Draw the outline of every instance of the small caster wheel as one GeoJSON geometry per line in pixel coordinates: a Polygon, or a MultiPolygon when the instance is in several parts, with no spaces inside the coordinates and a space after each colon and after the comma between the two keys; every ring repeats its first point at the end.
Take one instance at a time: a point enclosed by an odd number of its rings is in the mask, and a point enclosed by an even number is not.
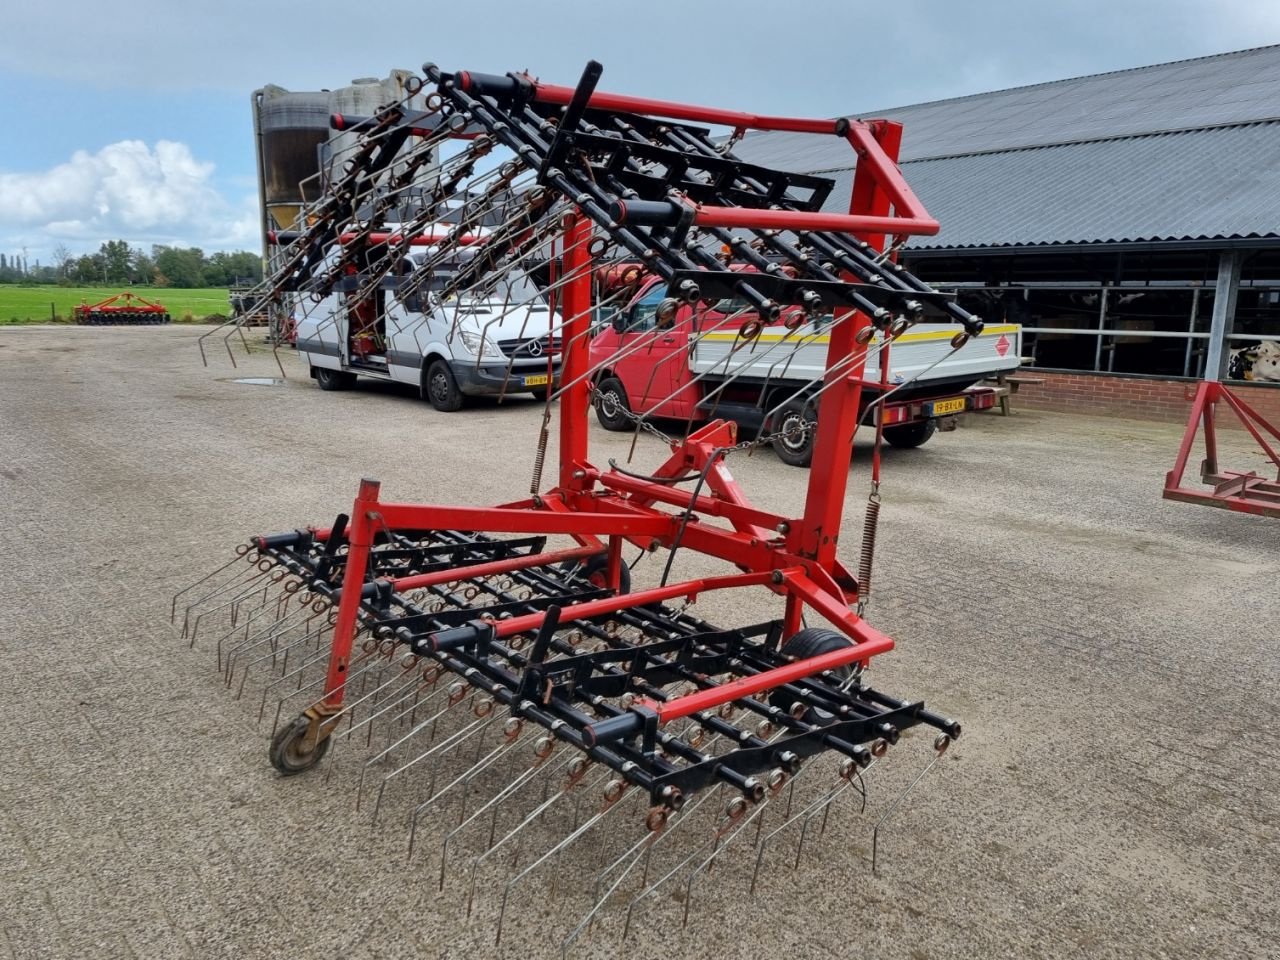
{"type": "Polygon", "coordinates": [[[310,769],[319,763],[329,749],[330,741],[327,735],[317,743],[307,745],[306,740],[312,721],[309,717],[304,714],[294,719],[291,723],[281,728],[273,738],[270,748],[270,760],[274,768],[281,774],[287,776],[296,775],[310,769]]]}

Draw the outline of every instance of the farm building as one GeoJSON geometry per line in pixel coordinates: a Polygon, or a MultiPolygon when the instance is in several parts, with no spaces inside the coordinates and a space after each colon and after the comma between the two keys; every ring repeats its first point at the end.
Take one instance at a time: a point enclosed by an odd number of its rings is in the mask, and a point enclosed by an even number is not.
{"type": "MultiPolygon", "coordinates": [[[[889,118],[905,125],[900,159],[906,178],[943,229],[934,237],[914,238],[901,255],[907,267],[937,286],[957,291],[963,304],[991,321],[1020,322],[1026,333],[1023,352],[1044,382],[1020,395],[1024,405],[1170,419],[1185,417],[1187,384],[1213,369],[1238,378],[1259,350],[1263,360],[1241,395],[1280,421],[1280,382],[1263,383],[1268,375],[1280,376],[1280,279],[1280,46],[1270,46],[897,108],[859,112],[857,116],[889,118]]],[[[746,136],[735,151],[747,160],[836,179],[827,210],[838,211],[848,198],[853,169],[847,143],[769,131],[746,136]]]]}

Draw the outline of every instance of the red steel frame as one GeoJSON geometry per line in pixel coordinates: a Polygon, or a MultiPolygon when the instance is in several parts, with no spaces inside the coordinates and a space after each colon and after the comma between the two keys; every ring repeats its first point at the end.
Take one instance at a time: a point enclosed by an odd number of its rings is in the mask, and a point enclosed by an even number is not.
{"type": "MultiPolygon", "coordinates": [[[[607,579],[618,588],[621,543],[679,547],[725,560],[742,573],[698,579],[567,606],[559,612],[561,622],[717,590],[762,586],[785,598],[784,628],[788,636],[798,630],[806,606],[836,626],[853,641],[851,646],[665,702],[645,704],[664,722],[886,652],[895,644],[856,615],[858,585],[836,556],[865,361],[858,338],[871,319],[851,309],[852,321],[834,324],[803,517],[786,517],[753,507],[723,463],[722,451],[736,442],[735,424],[714,420],[678,444],[654,476],[668,478],[706,471],[705,492],[695,498],[668,485],[596,468],[588,460],[588,416],[591,404],[586,340],[591,308],[590,219],[575,213],[564,235],[562,276],[575,278],[562,287],[562,382],[572,384],[560,398],[560,467],[557,487],[545,494],[493,508],[386,503],[378,500],[378,482],[363,480],[351,516],[346,572],[340,596],[322,714],[339,710],[357,626],[362,584],[377,529],[455,529],[569,535],[580,547],[409,577],[391,583],[401,589],[580,558],[608,549],[607,579]],[[667,505],[728,521],[728,528],[686,519],[657,505],[667,505]],[[861,354],[858,362],[840,369],[839,362],[861,354]]],[[[595,92],[589,106],[709,124],[836,135],[847,139],[859,156],[848,215],[701,206],[694,224],[775,229],[813,229],[847,231],[881,249],[886,235],[933,234],[939,229],[903,180],[896,164],[902,126],[888,121],[812,120],[760,116],[595,92]]],[[[497,623],[498,637],[538,629],[546,614],[531,614],[497,623]]],[[[533,83],[533,100],[568,105],[574,88],[533,83]]]]}
{"type": "Polygon", "coordinates": [[[1252,407],[1219,382],[1210,380],[1199,384],[1174,468],[1167,474],[1163,497],[1167,499],[1208,505],[1251,514],[1280,517],[1280,456],[1263,433],[1280,442],[1280,430],[1269,423],[1252,407]],[[1219,466],[1215,417],[1218,403],[1226,403],[1277,469],[1277,479],[1273,481],[1252,472],[1222,471],[1219,466]],[[1202,480],[1214,488],[1209,491],[1182,486],[1182,481],[1194,441],[1203,428],[1206,456],[1201,465],[1202,480]]]}

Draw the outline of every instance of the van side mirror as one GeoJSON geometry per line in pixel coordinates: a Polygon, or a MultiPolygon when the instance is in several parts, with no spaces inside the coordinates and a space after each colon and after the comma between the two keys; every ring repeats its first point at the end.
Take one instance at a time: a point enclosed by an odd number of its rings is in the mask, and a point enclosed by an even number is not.
{"type": "Polygon", "coordinates": [[[613,330],[620,334],[627,332],[630,311],[624,310],[614,310],[610,318],[610,324],[613,330]]]}

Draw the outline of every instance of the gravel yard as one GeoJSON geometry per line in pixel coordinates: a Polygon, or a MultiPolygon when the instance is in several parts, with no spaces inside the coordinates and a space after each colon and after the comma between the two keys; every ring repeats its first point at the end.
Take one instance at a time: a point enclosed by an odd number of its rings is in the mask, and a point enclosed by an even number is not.
{"type": "MultiPolygon", "coordinates": [[[[844,804],[824,837],[807,839],[799,867],[782,850],[753,897],[747,892],[755,854],[737,849],[700,881],[689,927],[681,928],[683,887],[650,907],[621,949],[617,917],[607,919],[573,956],[835,958],[1274,957],[1280,937],[1280,660],[1280,522],[1162,501],[1158,495],[1181,431],[1161,424],[1017,411],[1013,417],[981,415],[918,450],[888,451],[875,593],[867,618],[899,643],[872,667],[876,686],[961,719],[966,732],[902,805],[882,837],[879,872],[870,871],[870,826],[923,765],[924,738],[870,776],[868,813],[844,804]]],[[[5,507],[0,598],[6,668],[0,678],[0,957],[480,957],[493,955],[492,898],[466,920],[466,870],[440,893],[431,857],[406,861],[407,826],[397,812],[373,827],[347,776],[278,778],[266,760],[271,718],[258,725],[256,700],[224,689],[207,646],[190,649],[168,622],[171,594],[223,562],[250,535],[327,522],[349,506],[360,476],[379,477],[386,499],[493,505],[526,495],[542,405],[525,398],[441,415],[403,390],[372,383],[348,393],[320,393],[290,354],[283,385],[238,384],[233,378],[279,376],[269,352],[201,367],[194,327],[88,328],[0,328],[0,489],[5,507]]],[[[537,884],[513,905],[500,953],[558,957],[562,934],[578,918],[537,884]]],[[[795,512],[807,475],[764,451],[731,460],[734,475],[761,508],[795,512]]],[[[867,487],[867,443],[858,442],[843,536],[853,566],[867,487]]],[[[725,627],[767,615],[711,594],[694,610],[725,627]]],[[[593,461],[626,460],[632,438],[592,427],[593,461]]],[[[655,437],[639,438],[635,463],[656,466],[664,452],[655,437]]],[[[662,554],[636,569],[638,583],[657,582],[662,554]]],[[[724,572],[681,552],[681,573],[724,572]]]]}

